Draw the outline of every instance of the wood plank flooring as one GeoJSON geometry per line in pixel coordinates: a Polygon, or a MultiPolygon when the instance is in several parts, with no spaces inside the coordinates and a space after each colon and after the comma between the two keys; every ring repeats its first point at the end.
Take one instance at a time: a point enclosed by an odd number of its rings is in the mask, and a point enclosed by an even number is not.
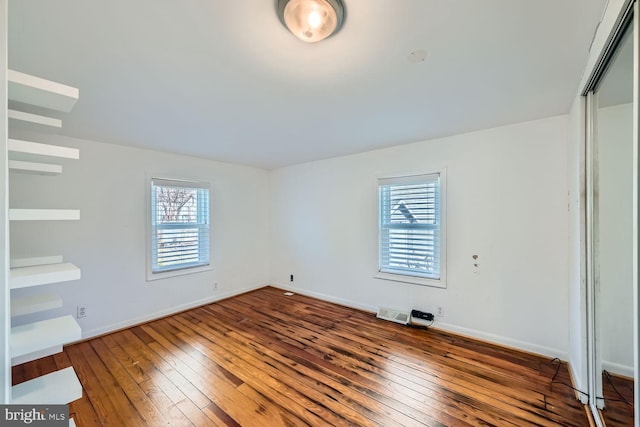
{"type": "MultiPolygon", "coordinates": [[[[268,287],[216,303],[67,347],[63,353],[14,367],[13,378],[16,383],[62,368],[73,365],[84,388],[84,397],[70,405],[70,412],[79,427],[98,426],[316,426],[330,425],[343,426],[589,426],[587,415],[568,386],[550,382],[558,365],[546,359],[434,330],[419,330],[377,319],[374,315],[299,295],[285,296],[281,290],[268,287]]],[[[555,381],[570,383],[568,372],[563,363],[555,381]]]]}
{"type": "Polygon", "coordinates": [[[633,379],[617,376],[613,374],[603,373],[603,395],[605,399],[605,409],[601,413],[605,422],[608,427],[625,426],[633,426],[634,412],[634,383],[633,379]]]}

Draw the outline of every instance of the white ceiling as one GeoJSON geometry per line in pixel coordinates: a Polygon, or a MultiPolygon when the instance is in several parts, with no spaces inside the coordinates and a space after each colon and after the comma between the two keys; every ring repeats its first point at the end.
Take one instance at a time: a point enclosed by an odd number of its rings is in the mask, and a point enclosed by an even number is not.
{"type": "Polygon", "coordinates": [[[346,20],[339,34],[316,44],[304,44],[286,31],[275,14],[275,0],[10,0],[9,31],[9,67],[80,88],[80,99],[71,113],[65,115],[62,134],[105,142],[158,149],[214,159],[271,168],[567,113],[582,75],[592,37],[606,0],[346,0],[346,20]],[[425,62],[409,62],[410,52],[420,49],[428,51],[425,62]]]}

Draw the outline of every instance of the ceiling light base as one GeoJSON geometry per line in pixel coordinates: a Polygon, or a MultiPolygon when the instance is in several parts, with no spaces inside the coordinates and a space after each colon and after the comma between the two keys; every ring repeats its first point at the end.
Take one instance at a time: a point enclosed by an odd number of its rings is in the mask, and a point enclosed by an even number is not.
{"type": "Polygon", "coordinates": [[[341,27],[344,20],[344,6],[341,0],[277,0],[277,13],[280,20],[285,27],[297,37],[301,40],[307,42],[316,42],[335,34],[341,27]]]}

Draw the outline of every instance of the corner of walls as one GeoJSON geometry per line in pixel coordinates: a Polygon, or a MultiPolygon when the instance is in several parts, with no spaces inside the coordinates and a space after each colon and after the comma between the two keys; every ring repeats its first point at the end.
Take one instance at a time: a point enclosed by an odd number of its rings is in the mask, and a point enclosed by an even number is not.
{"type": "Polygon", "coordinates": [[[567,116],[555,117],[347,156],[281,168],[271,172],[273,197],[272,212],[270,282],[294,291],[374,312],[378,307],[413,308],[435,312],[436,306],[444,306],[446,317],[439,322],[450,330],[510,346],[565,359],[568,353],[567,225],[567,116]],[[381,176],[426,173],[447,167],[448,288],[442,289],[374,279],[377,268],[377,179],[381,176]],[[289,282],[289,274],[294,274],[294,283],[289,282]]]}
{"type": "MultiPolygon", "coordinates": [[[[80,209],[80,221],[11,223],[11,250],[14,257],[30,256],[63,255],[65,260],[81,267],[81,280],[47,286],[47,291],[57,293],[64,301],[63,307],[46,313],[23,316],[16,321],[23,323],[37,321],[57,315],[76,314],[77,305],[86,307],[87,316],[78,320],[85,338],[146,321],[263,286],[268,276],[268,217],[259,215],[260,210],[269,205],[268,170],[162,152],[52,135],[25,132],[14,137],[80,149],[80,159],[71,161],[62,160],[63,172],[60,176],[47,177],[12,173],[10,196],[11,206],[26,208],[41,208],[80,209]],[[191,179],[204,179],[212,182],[211,205],[211,270],[147,282],[145,276],[147,241],[147,187],[148,172],[168,177],[191,179]]],[[[15,291],[25,296],[40,290],[25,289],[15,291]]]]}
{"type": "Polygon", "coordinates": [[[266,283],[261,285],[252,286],[229,291],[220,293],[214,296],[208,297],[169,307],[149,313],[107,325],[102,325],[94,329],[82,331],[82,339],[84,340],[99,336],[148,322],[188,310],[216,302],[268,286],[266,283]]]}
{"type": "Polygon", "coordinates": [[[307,296],[330,302],[344,306],[372,313],[376,313],[378,308],[374,306],[361,303],[362,302],[342,298],[321,292],[314,291],[291,285],[282,283],[277,283],[273,282],[272,285],[277,288],[307,296]]]}

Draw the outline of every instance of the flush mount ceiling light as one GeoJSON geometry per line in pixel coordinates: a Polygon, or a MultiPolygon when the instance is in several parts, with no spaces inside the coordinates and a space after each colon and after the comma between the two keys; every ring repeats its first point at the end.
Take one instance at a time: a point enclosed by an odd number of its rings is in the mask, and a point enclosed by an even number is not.
{"type": "Polygon", "coordinates": [[[307,42],[316,42],[324,39],[339,30],[343,20],[344,14],[344,8],[341,0],[278,0],[278,14],[280,19],[287,28],[297,37],[301,40],[307,42]]]}

